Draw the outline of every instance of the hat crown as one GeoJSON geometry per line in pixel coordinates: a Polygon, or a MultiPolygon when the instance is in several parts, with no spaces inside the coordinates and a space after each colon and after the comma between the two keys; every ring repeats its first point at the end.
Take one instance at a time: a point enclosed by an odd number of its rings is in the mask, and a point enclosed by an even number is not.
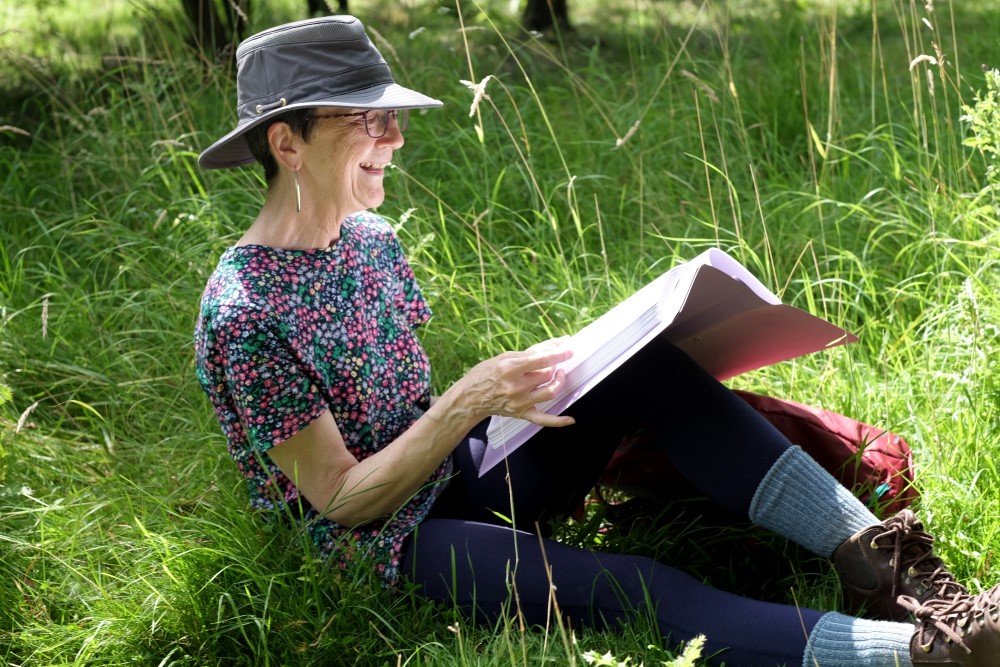
{"type": "Polygon", "coordinates": [[[394,83],[386,61],[368,37],[361,22],[354,17],[336,16],[303,21],[276,27],[253,36],[241,43],[237,50],[237,107],[240,120],[249,120],[276,108],[345,96],[370,88],[394,83]]]}
{"type": "Polygon", "coordinates": [[[308,42],[341,42],[361,39],[370,41],[361,22],[353,16],[331,16],[299,21],[277,26],[248,37],[238,45],[236,56],[238,61],[252,51],[270,46],[308,42]]]}

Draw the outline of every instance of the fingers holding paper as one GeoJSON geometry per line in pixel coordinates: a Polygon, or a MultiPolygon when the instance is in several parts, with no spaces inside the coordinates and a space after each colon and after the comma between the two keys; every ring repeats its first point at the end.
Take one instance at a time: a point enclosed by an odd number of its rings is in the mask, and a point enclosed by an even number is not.
{"type": "Polygon", "coordinates": [[[465,407],[484,418],[493,415],[510,416],[528,420],[543,426],[559,427],[574,423],[573,417],[548,414],[538,409],[538,404],[553,399],[565,386],[565,373],[557,366],[572,357],[572,351],[565,346],[565,339],[554,339],[533,346],[524,351],[506,352],[478,364],[456,384],[465,407]]]}

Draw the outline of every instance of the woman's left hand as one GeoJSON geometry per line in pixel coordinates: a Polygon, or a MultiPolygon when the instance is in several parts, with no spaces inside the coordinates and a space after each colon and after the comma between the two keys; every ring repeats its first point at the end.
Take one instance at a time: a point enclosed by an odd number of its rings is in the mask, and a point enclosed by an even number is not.
{"type": "Polygon", "coordinates": [[[567,347],[565,337],[542,342],[522,351],[506,352],[478,364],[444,394],[451,399],[450,408],[467,417],[471,425],[491,415],[509,416],[528,420],[542,426],[559,427],[575,423],[571,416],[547,414],[536,406],[555,397],[565,385],[565,373],[558,365],[572,357],[572,351],[567,347]]]}

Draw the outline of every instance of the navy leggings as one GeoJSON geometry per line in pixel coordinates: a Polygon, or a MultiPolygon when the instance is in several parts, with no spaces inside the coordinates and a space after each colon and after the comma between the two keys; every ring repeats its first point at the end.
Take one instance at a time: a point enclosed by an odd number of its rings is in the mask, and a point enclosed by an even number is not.
{"type": "Polygon", "coordinates": [[[491,622],[505,614],[515,614],[511,601],[516,594],[517,608],[530,624],[545,625],[550,609],[549,567],[560,611],[575,624],[612,629],[635,613],[645,613],[651,603],[660,633],[672,645],[704,633],[707,638],[705,655],[713,655],[712,663],[768,666],[801,664],[807,636],[822,612],[748,599],[709,587],[689,575],[645,557],[594,552],[539,537],[536,527],[567,515],[583,501],[623,436],[642,427],[672,463],[696,488],[728,510],[745,518],[758,484],[774,462],[790,445],[787,439],[745,403],[668,342],[658,340],[651,343],[566,411],[577,420],[571,427],[544,429],[481,478],[477,469],[485,448],[485,422],[472,431],[455,452],[456,475],[404,548],[403,574],[419,585],[422,596],[456,604],[477,621],[491,622]],[[496,515],[514,518],[516,531],[496,515]]]}

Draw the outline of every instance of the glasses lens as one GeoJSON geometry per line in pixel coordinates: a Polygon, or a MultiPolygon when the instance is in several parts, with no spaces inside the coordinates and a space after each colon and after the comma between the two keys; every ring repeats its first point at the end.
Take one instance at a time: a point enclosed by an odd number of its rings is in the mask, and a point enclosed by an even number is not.
{"type": "Polygon", "coordinates": [[[398,127],[401,133],[406,130],[408,124],[409,110],[370,110],[365,114],[366,127],[368,134],[373,138],[380,138],[387,133],[391,116],[396,116],[398,127]]]}
{"type": "Polygon", "coordinates": [[[388,126],[388,112],[383,110],[370,110],[365,114],[366,128],[369,135],[373,138],[380,138],[387,132],[388,126]]]}
{"type": "Polygon", "coordinates": [[[402,109],[395,112],[398,126],[400,132],[404,132],[408,128],[409,115],[410,109],[402,109]]]}

